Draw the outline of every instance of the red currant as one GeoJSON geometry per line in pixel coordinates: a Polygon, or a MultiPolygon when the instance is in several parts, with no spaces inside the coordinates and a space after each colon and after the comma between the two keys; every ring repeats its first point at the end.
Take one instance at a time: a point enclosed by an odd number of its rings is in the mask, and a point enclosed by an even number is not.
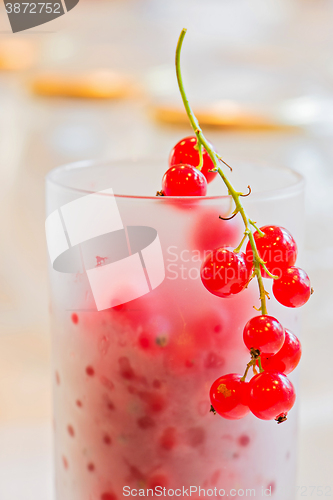
{"type": "Polygon", "coordinates": [[[162,474],[156,474],[149,478],[148,477],[147,485],[147,489],[153,489],[153,490],[158,486],[162,488],[167,487],[168,483],[168,481],[167,476],[166,476],[162,474]]]}
{"type": "Polygon", "coordinates": [[[105,492],[107,493],[103,493],[100,497],[101,500],[117,500],[117,496],[112,492],[105,492]]]}
{"type": "Polygon", "coordinates": [[[203,207],[201,203],[198,212],[194,218],[194,227],[189,228],[190,241],[191,247],[202,252],[205,256],[215,248],[223,246],[231,246],[235,248],[238,244],[241,237],[241,227],[237,218],[227,221],[221,220],[219,217],[222,211],[217,208],[203,207]]]}
{"type": "Polygon", "coordinates": [[[274,317],[266,315],[256,316],[250,319],[244,327],[243,336],[244,342],[248,349],[254,348],[255,349],[268,354],[275,354],[282,348],[285,338],[284,328],[282,326],[274,317]]]}
{"type": "Polygon", "coordinates": [[[205,176],[196,168],[190,165],[184,164],[178,164],[169,168],[164,175],[162,181],[162,192],[164,196],[205,196],[207,191],[207,182],[205,176]]]}
{"type": "Polygon", "coordinates": [[[302,352],[301,344],[299,340],[293,333],[286,329],[285,332],[285,339],[284,343],[282,347],[276,354],[271,356],[263,353],[261,356],[261,361],[263,369],[271,371],[277,371],[285,374],[286,375],[292,372],[297,366],[300,360],[302,352]]]}
{"type": "MultiPolygon", "coordinates": [[[[280,276],[285,269],[295,264],[297,256],[297,246],[291,234],[284,228],[277,226],[264,226],[259,229],[265,234],[261,237],[257,231],[254,234],[256,244],[259,255],[263,260],[267,268],[272,274],[280,276]]],[[[246,257],[247,261],[252,262],[254,256],[249,242],[246,249],[246,257]]],[[[268,277],[265,271],[261,268],[262,277],[268,277]]]]}
{"type": "Polygon", "coordinates": [[[284,271],[279,279],[274,280],[272,290],[274,296],[278,302],[287,307],[295,308],[304,305],[310,297],[311,293],[311,287],[309,278],[305,271],[299,268],[293,266],[284,271]]]}
{"type": "Polygon", "coordinates": [[[216,249],[207,256],[202,265],[201,270],[201,279],[206,289],[216,296],[223,297],[229,297],[242,291],[248,282],[250,272],[246,265],[244,252],[235,253],[232,249],[226,247],[222,247],[217,249],[216,249]]]}
{"type": "Polygon", "coordinates": [[[241,381],[241,375],[237,374],[228,374],[217,379],[212,385],[210,391],[210,395],[211,403],[214,409],[218,414],[227,419],[234,420],[242,418],[250,411],[247,404],[249,383],[241,381]]]}
{"type": "MultiPolygon", "coordinates": [[[[199,164],[199,151],[195,148],[197,144],[197,140],[196,136],[191,136],[183,139],[176,144],[170,154],[169,161],[170,167],[174,165],[181,164],[188,164],[197,167],[199,164]]],[[[214,165],[209,155],[206,150],[202,147],[203,159],[203,165],[201,171],[205,176],[207,180],[207,183],[209,183],[216,177],[217,173],[215,172],[210,172],[208,171],[214,169],[214,165]]]]}
{"type": "Polygon", "coordinates": [[[176,428],[172,427],[167,427],[164,431],[159,441],[160,446],[166,450],[170,450],[174,448],[177,444],[177,432],[176,428]]]}
{"type": "Polygon", "coordinates": [[[75,313],[74,312],[71,316],[71,321],[72,319],[73,324],[78,324],[79,320],[79,318],[77,314],[75,313]]]}
{"type": "Polygon", "coordinates": [[[293,407],[296,397],[295,390],[293,385],[286,375],[278,372],[265,371],[254,376],[249,383],[249,406],[252,413],[257,417],[264,420],[271,420],[276,418],[281,414],[287,414],[289,410],[293,407]]]}

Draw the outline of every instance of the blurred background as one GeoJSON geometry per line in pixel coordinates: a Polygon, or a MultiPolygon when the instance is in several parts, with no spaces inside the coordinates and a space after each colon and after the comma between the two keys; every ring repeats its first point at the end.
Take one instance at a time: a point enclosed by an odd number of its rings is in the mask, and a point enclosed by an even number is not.
{"type": "Polygon", "coordinates": [[[46,25],[13,35],[3,5],[0,6],[0,500],[52,500],[52,425],[49,328],[48,319],[47,257],[44,239],[44,177],[48,171],[59,164],[89,158],[158,157],[167,159],[170,150],[179,139],[191,132],[183,114],[174,71],[174,53],[180,29],[188,27],[183,53],[183,73],[189,96],[210,139],[225,159],[234,166],[245,161],[286,165],[302,173],[307,179],[306,204],[306,250],[302,263],[311,277],[315,293],[303,314],[303,363],[300,369],[300,437],[298,485],[330,487],[329,496],[333,495],[333,413],[332,364],[333,194],[333,1],[327,0],[81,0],[74,10],[46,25]]]}

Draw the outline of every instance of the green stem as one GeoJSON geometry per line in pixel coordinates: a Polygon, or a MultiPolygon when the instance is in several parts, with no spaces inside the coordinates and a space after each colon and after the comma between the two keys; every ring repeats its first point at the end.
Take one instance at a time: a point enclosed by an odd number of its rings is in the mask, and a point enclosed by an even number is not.
{"type": "Polygon", "coordinates": [[[247,381],[246,380],[247,375],[250,368],[250,367],[254,365],[254,361],[253,360],[251,361],[247,364],[245,372],[243,376],[240,380],[243,382],[247,381]]]}
{"type": "Polygon", "coordinates": [[[182,96],[184,105],[192,127],[197,136],[196,130],[200,128],[199,123],[192,110],[188,100],[185,92],[180,69],[180,61],[181,49],[183,41],[187,31],[186,29],[183,29],[180,35],[179,40],[177,45],[176,56],[176,61],[175,59],[176,66],[178,85],[182,96]]]}
{"type": "Polygon", "coordinates": [[[196,168],[201,171],[201,170],[203,166],[203,158],[202,145],[200,141],[199,140],[194,148],[198,150],[199,156],[199,164],[196,168]]]}
{"type": "Polygon", "coordinates": [[[258,254],[254,237],[252,231],[250,231],[249,234],[249,239],[253,254],[254,258],[253,263],[254,261],[254,271],[257,278],[259,290],[260,294],[261,308],[260,308],[263,315],[267,315],[266,298],[266,292],[264,287],[263,280],[261,273],[260,262],[260,258],[258,254]]]}
{"type": "Polygon", "coordinates": [[[261,237],[265,235],[266,234],[262,232],[259,227],[257,227],[256,223],[253,221],[249,219],[250,224],[255,228],[259,235],[261,237]]]}
{"type": "Polygon", "coordinates": [[[234,249],[234,253],[239,253],[244,243],[244,242],[248,236],[247,232],[246,234],[245,232],[244,235],[239,245],[234,249]]]}
{"type": "Polygon", "coordinates": [[[253,223],[248,217],[240,200],[240,193],[236,191],[224,173],[220,166],[220,160],[229,167],[217,154],[213,149],[203,134],[198,121],[189,103],[185,90],[182,78],[180,60],[181,51],[184,38],[187,30],[183,29],[180,35],[176,51],[176,70],[179,89],[181,94],[185,109],[197,139],[198,144],[200,143],[205,149],[211,158],[214,165],[214,168],[219,174],[227,188],[229,194],[233,199],[236,206],[235,212],[240,214],[243,220],[245,228],[245,232],[248,236],[253,253],[254,271],[257,278],[260,294],[260,299],[261,305],[260,310],[263,315],[267,315],[266,300],[266,294],[261,273],[261,266],[263,261],[259,257],[251,226],[253,223]]]}
{"type": "Polygon", "coordinates": [[[261,356],[258,356],[257,361],[258,361],[258,365],[260,373],[262,373],[264,371],[262,365],[261,360],[261,356]]]}

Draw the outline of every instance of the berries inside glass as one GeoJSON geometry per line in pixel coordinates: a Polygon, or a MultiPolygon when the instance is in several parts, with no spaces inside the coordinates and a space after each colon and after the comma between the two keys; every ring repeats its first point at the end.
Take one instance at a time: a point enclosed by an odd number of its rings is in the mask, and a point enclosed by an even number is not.
{"type": "MultiPolygon", "coordinates": [[[[136,193],[143,197],[121,196],[116,200],[125,226],[151,227],[157,230],[163,249],[167,277],[158,288],[137,299],[100,312],[96,312],[84,272],[62,274],[51,269],[52,300],[53,360],[57,500],[115,500],[123,498],[123,488],[127,486],[134,490],[153,488],[180,489],[195,486],[208,489],[254,488],[258,497],[263,489],[270,489],[272,498],[293,498],[296,455],[296,410],[291,410],[286,424],[276,425],[275,416],[267,423],[253,414],[265,411],[249,403],[250,381],[254,376],[252,367],[248,374],[245,390],[235,394],[235,407],[228,410],[230,419],[211,412],[210,388],[219,378],[234,374],[238,387],[251,354],[243,339],[243,329],[250,319],[260,315],[252,307],[258,304],[258,291],[254,279],[238,293],[224,298],[211,293],[201,282],[201,269],[204,259],[216,248],[235,248],[241,239],[243,228],[237,218],[227,222],[219,219],[220,215],[228,217],[229,199],[202,196],[189,206],[185,199],[171,202],[157,197],[143,198],[156,190],[158,175],[136,193]],[[218,239],[215,231],[219,221],[222,227],[218,239]]],[[[126,191],[129,172],[134,176],[138,168],[148,177],[144,164],[129,168],[107,165],[72,169],[70,179],[65,171],[47,186],[50,208],[68,202],[68,192],[73,193],[73,198],[82,196],[80,191],[103,179],[105,189],[121,179],[126,191]],[[61,180],[71,188],[60,188],[61,180]]],[[[299,338],[298,309],[290,321],[290,310],[271,299],[268,312],[283,326],[285,333],[283,345],[276,353],[262,353],[262,365],[272,364],[271,373],[282,373],[293,381],[292,369],[297,365],[298,343],[286,336],[286,326],[299,338]],[[280,363],[282,359],[290,358],[289,366],[280,363]]],[[[290,209],[301,204],[301,193],[296,190],[282,199],[277,212],[276,199],[254,195],[248,202],[248,210],[255,215],[265,213],[265,219],[281,220],[281,227],[292,226],[297,237],[301,226],[300,211],[290,209]]],[[[94,255],[96,266],[104,265],[112,258],[111,251],[94,255]]],[[[218,387],[221,394],[229,394],[228,377],[218,387]]],[[[266,279],[269,288],[273,279],[266,279]]]]}

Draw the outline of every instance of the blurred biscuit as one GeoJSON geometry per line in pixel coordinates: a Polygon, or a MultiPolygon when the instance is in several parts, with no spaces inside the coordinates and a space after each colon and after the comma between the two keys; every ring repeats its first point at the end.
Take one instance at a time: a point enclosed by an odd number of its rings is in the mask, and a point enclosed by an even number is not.
{"type": "Polygon", "coordinates": [[[132,94],[133,90],[132,85],[126,77],[118,73],[107,70],[97,70],[85,73],[47,72],[41,73],[34,77],[32,84],[32,90],[35,94],[44,96],[95,99],[113,99],[122,98],[132,94]]]}
{"type": "MultiPolygon", "coordinates": [[[[253,111],[233,101],[220,101],[215,104],[204,107],[196,108],[194,111],[201,126],[224,128],[228,129],[251,130],[268,130],[291,129],[295,129],[295,127],[277,120],[273,115],[253,111]]],[[[183,125],[188,124],[188,119],[184,107],[164,104],[159,105],[153,105],[151,108],[151,113],[158,121],[166,123],[183,125]]]]}
{"type": "Polygon", "coordinates": [[[34,42],[30,40],[20,38],[6,39],[0,39],[0,70],[12,71],[16,71],[28,69],[33,66],[36,61],[37,55],[37,48],[34,42]]]}

